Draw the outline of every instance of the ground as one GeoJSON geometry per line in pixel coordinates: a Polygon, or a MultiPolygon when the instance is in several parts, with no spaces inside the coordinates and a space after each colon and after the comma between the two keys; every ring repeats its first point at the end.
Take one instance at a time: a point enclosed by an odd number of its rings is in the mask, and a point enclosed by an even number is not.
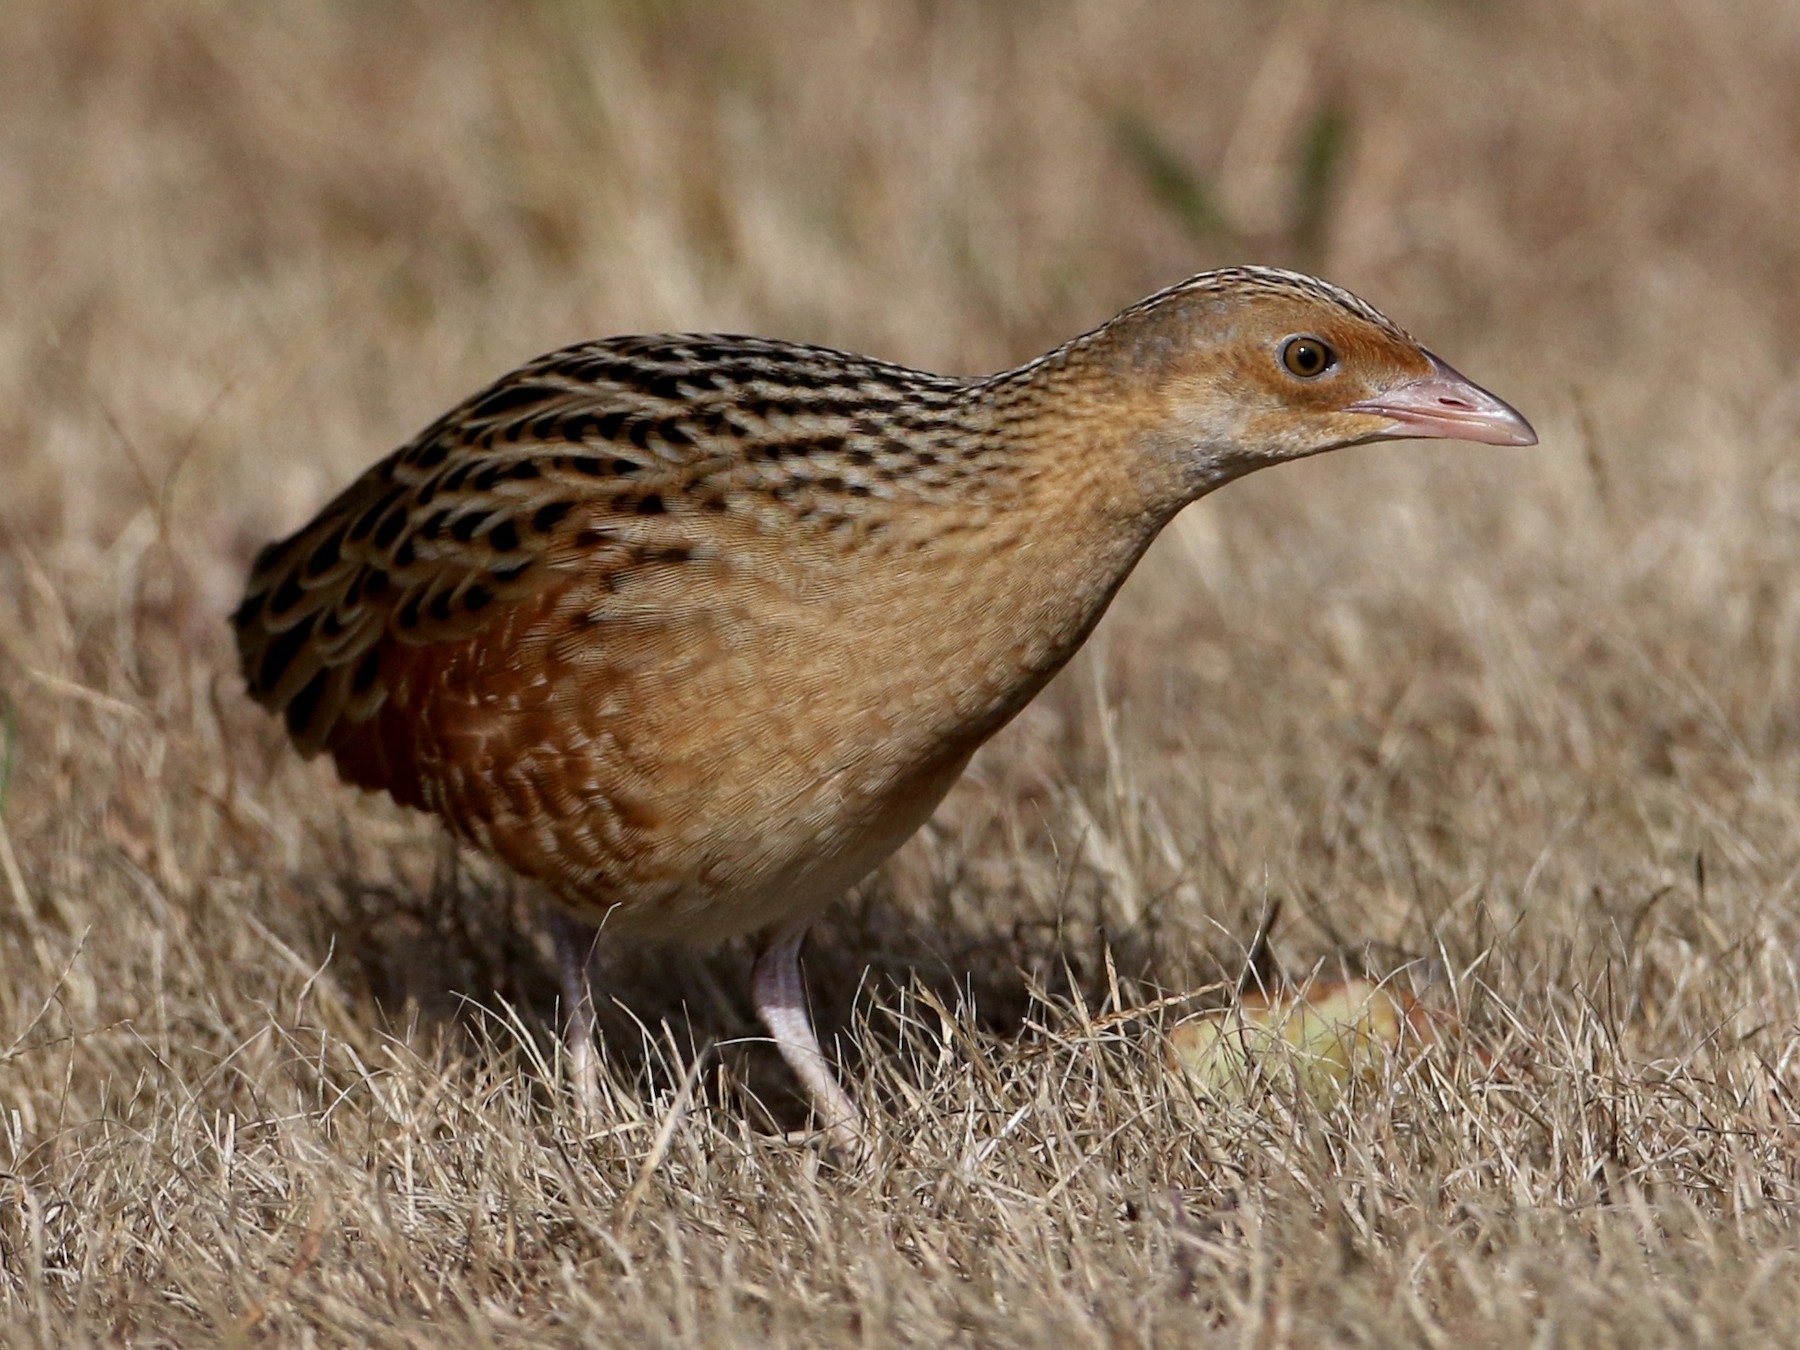
{"type": "Polygon", "coordinates": [[[0,14],[0,702],[0,1326],[9,1344],[1590,1346],[1784,1344],[1799,1313],[1800,725],[1794,690],[1800,629],[1800,376],[1791,302],[1800,265],[1800,11],[1779,2],[1645,7],[1618,0],[886,4],[389,0],[253,5],[210,0],[11,0],[0,14]],[[817,931],[805,958],[815,1010],[873,1124],[871,1158],[847,1167],[784,1135],[804,1114],[748,1008],[746,950],[607,949],[604,1107],[584,1117],[556,1066],[555,987],[528,893],[414,816],[299,761],[240,691],[224,623],[254,549],[481,381],[577,337],[672,328],[771,333],[961,372],[1018,362],[1190,271],[1241,260],[1303,266],[1355,289],[1537,422],[1539,448],[1385,445],[1270,471],[1191,507],[1142,566],[1086,653],[986,751],[922,836],[817,931]],[[1190,1010],[1225,1003],[1268,916],[1280,970],[1392,977],[1455,1021],[1446,1042],[1396,1051],[1338,1100],[1272,1071],[1245,1093],[1207,1094],[1167,1065],[1168,1032],[1190,1010]]]}

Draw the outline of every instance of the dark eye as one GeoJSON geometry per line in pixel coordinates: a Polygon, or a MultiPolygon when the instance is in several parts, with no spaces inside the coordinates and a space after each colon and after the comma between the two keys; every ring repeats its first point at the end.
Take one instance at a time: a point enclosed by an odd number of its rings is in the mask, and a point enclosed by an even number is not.
{"type": "Polygon", "coordinates": [[[1321,339],[1310,336],[1298,336],[1288,339],[1281,351],[1282,362],[1287,371],[1300,378],[1309,379],[1319,376],[1335,364],[1337,357],[1332,348],[1321,339]]]}

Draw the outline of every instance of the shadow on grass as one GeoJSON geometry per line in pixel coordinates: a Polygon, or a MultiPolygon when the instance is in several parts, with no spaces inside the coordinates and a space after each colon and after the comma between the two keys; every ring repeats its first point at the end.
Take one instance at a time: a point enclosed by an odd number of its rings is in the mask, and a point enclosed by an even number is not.
{"type": "MultiPolygon", "coordinates": [[[[1105,1009],[1115,979],[1128,999],[1155,996],[1163,940],[1155,923],[1110,933],[1088,918],[1008,920],[942,903],[930,915],[905,911],[879,877],[824,914],[812,931],[801,958],[820,1041],[850,1079],[858,1075],[861,1057],[893,1048],[897,1029],[887,1011],[914,982],[981,1032],[1003,1040],[1023,1035],[1029,1018],[1044,1019],[1043,1001],[1105,1009]],[[846,1034],[858,1013],[869,1014],[860,1039],[846,1034]]],[[[538,894],[525,883],[469,873],[450,863],[420,891],[348,873],[317,886],[319,942],[358,976],[374,1017],[395,1033],[454,1036],[472,1049],[518,1015],[547,1057],[558,1032],[560,985],[538,894]]],[[[597,996],[602,1053],[614,1077],[649,1094],[672,1086],[670,1040],[685,1061],[703,1052],[725,1066],[727,1083],[758,1125],[785,1131],[806,1123],[806,1102],[755,1015],[748,987],[753,948],[746,938],[701,951],[674,943],[602,937],[590,967],[597,996]]]]}

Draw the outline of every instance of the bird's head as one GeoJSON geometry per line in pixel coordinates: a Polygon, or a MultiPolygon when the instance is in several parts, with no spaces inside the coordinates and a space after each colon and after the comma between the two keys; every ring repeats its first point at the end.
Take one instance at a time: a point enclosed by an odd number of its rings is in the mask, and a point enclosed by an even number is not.
{"type": "Polygon", "coordinates": [[[1326,282],[1274,269],[1246,268],[1203,274],[1144,302],[1108,325],[1107,356],[1132,368],[1155,411],[1147,420],[1155,458],[1176,469],[1191,490],[1204,491],[1261,466],[1359,443],[1400,438],[1444,438],[1507,446],[1535,445],[1535,431],[1517,411],[1449,366],[1366,303],[1326,282]]]}

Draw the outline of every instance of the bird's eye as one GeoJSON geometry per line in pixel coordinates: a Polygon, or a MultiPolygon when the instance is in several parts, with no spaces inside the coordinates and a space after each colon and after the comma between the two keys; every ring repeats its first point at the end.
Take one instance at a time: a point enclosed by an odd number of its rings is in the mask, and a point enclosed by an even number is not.
{"type": "Polygon", "coordinates": [[[1321,339],[1311,336],[1295,336],[1284,344],[1281,354],[1282,362],[1288,372],[1302,379],[1309,379],[1319,376],[1335,364],[1337,358],[1332,348],[1321,339]]]}

